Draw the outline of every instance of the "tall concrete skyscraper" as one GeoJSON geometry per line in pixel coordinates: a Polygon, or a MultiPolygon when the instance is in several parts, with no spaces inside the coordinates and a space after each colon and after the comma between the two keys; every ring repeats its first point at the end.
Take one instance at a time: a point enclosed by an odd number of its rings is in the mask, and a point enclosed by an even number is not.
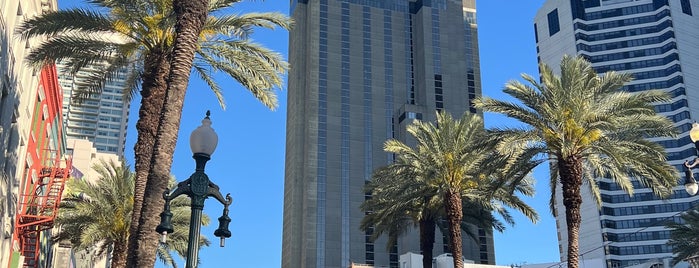
{"type": "MultiPolygon", "coordinates": [[[[665,147],[668,154],[668,161],[682,171],[684,160],[695,158],[695,149],[687,134],[693,122],[699,120],[699,63],[699,1],[682,0],[549,0],[538,10],[534,26],[539,60],[556,69],[563,55],[582,55],[588,59],[599,74],[611,70],[633,73],[634,80],[623,87],[625,91],[634,92],[652,89],[660,89],[670,93],[672,98],[671,102],[656,105],[656,110],[674,121],[681,133],[678,138],[651,138],[665,147]]],[[[672,255],[671,248],[666,245],[670,231],[663,226],[666,220],[679,220],[679,213],[699,205],[699,196],[690,197],[680,185],[669,199],[661,200],[653,195],[649,189],[635,183],[636,190],[633,196],[628,195],[609,179],[599,179],[603,203],[599,210],[588,191],[583,191],[584,198],[580,236],[580,247],[581,259],[604,259],[607,267],[624,267],[657,259],[661,262],[672,255]]],[[[556,210],[560,253],[563,259],[567,254],[567,234],[564,207],[559,194],[556,210]]]]}
{"type": "MultiPolygon", "coordinates": [[[[437,109],[447,111],[458,117],[466,111],[476,112],[470,102],[481,93],[475,4],[473,0],[291,0],[291,15],[297,24],[290,33],[289,59],[292,67],[289,74],[282,268],[346,268],[352,263],[397,267],[399,255],[408,252],[420,253],[417,231],[406,235],[386,251],[385,238],[373,243],[369,240],[370,234],[358,229],[364,214],[358,207],[368,197],[363,188],[374,170],[391,162],[393,156],[383,151],[383,143],[390,137],[406,141],[405,127],[415,119],[434,120],[437,109]]],[[[464,256],[478,263],[494,263],[494,255],[491,230],[478,230],[478,244],[465,235],[464,256]]],[[[434,254],[445,252],[444,240],[438,236],[434,254]]]]}
{"type": "Polygon", "coordinates": [[[105,153],[111,153],[123,156],[125,144],[129,110],[129,103],[124,101],[124,88],[126,76],[126,71],[104,84],[101,94],[96,94],[80,102],[71,99],[76,89],[90,74],[90,70],[100,68],[97,64],[85,68],[75,75],[71,75],[59,62],[59,82],[63,90],[64,97],[63,102],[63,116],[67,139],[87,139],[93,143],[98,152],[105,153]]]}

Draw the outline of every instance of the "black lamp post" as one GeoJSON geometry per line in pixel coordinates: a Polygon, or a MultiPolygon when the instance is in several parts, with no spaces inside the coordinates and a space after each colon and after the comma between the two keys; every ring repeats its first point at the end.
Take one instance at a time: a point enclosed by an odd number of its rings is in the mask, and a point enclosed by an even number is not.
{"type": "Polygon", "coordinates": [[[229,238],[232,233],[228,230],[228,226],[231,220],[228,216],[228,207],[232,203],[232,199],[228,193],[225,198],[220,194],[219,187],[209,180],[208,176],[204,172],[206,163],[216,148],[218,139],[217,135],[211,127],[210,112],[207,111],[206,116],[202,121],[202,125],[193,131],[190,137],[190,145],[196,164],[195,172],[185,181],[178,183],[177,187],[171,192],[167,189],[163,195],[165,202],[164,211],[160,214],[161,222],[156,228],[156,232],[162,234],[162,239],[165,243],[167,233],[171,233],[174,231],[171,221],[173,215],[170,210],[170,201],[178,196],[185,194],[190,197],[191,201],[191,219],[190,219],[186,265],[185,268],[196,268],[198,261],[198,255],[202,212],[205,199],[211,196],[224,205],[223,215],[218,218],[219,222],[219,228],[214,232],[215,236],[220,237],[220,246],[223,247],[225,238],[229,238]]]}
{"type": "MultiPolygon", "coordinates": [[[[684,163],[685,169],[685,188],[687,192],[691,195],[696,195],[699,187],[694,177],[692,169],[699,164],[699,158],[694,158],[691,163],[687,159],[684,163]]],[[[699,156],[699,123],[694,122],[692,128],[689,132],[690,138],[694,144],[699,156]]]]}

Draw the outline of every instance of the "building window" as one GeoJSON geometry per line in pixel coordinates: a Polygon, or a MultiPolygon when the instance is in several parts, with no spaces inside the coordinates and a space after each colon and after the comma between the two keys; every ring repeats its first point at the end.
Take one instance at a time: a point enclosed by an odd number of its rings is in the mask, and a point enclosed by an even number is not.
{"type": "Polygon", "coordinates": [[[549,35],[551,36],[558,32],[559,32],[560,28],[558,15],[557,10],[558,9],[555,9],[549,13],[548,14],[547,18],[548,16],[549,35]]]}
{"type": "Polygon", "coordinates": [[[692,14],[691,5],[689,0],[681,0],[680,3],[681,3],[681,7],[683,12],[684,13],[691,16],[692,14]]]}
{"type": "Polygon", "coordinates": [[[539,42],[538,37],[538,32],[537,25],[535,22],[534,26],[535,42],[537,43],[539,42]]]}

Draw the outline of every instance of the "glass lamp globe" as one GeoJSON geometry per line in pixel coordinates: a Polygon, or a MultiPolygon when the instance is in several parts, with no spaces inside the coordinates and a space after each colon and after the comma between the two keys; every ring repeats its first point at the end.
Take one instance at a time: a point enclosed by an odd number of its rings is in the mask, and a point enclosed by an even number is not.
{"type": "Polygon", "coordinates": [[[690,182],[685,184],[685,188],[688,194],[694,196],[692,195],[696,195],[699,189],[699,185],[695,182],[690,182]]]}
{"type": "Polygon", "coordinates": [[[692,127],[689,132],[690,140],[691,138],[692,142],[696,142],[699,141],[699,123],[695,122],[692,125],[692,127]]]}
{"type": "Polygon", "coordinates": [[[210,156],[212,155],[216,148],[218,140],[218,137],[214,130],[211,126],[212,123],[209,117],[211,112],[207,111],[206,116],[202,121],[202,124],[193,131],[190,136],[190,147],[193,154],[204,154],[210,156]]]}

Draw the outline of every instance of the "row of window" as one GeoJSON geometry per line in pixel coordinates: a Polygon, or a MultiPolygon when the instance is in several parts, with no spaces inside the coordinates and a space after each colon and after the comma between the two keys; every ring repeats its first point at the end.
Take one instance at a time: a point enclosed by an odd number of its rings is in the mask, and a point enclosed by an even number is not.
{"type": "Polygon", "coordinates": [[[601,224],[603,228],[620,229],[642,228],[647,227],[659,226],[663,226],[669,222],[673,221],[677,223],[683,224],[684,222],[680,216],[672,216],[674,217],[658,218],[635,219],[627,220],[620,220],[616,221],[612,220],[602,220],[601,224]]]}
{"type": "Polygon", "coordinates": [[[651,245],[633,246],[619,247],[611,246],[607,247],[606,254],[619,255],[637,255],[644,254],[667,253],[672,253],[672,247],[668,245],[664,244],[660,244],[658,245],[651,245]]]}
{"type": "Polygon", "coordinates": [[[651,23],[660,21],[665,18],[670,16],[670,11],[666,9],[653,15],[641,16],[618,20],[611,21],[607,21],[600,23],[593,23],[589,24],[580,22],[574,24],[575,29],[578,29],[586,31],[595,31],[626,26],[638,25],[640,24],[651,23]]]}
{"type": "Polygon", "coordinates": [[[441,111],[444,107],[443,93],[442,82],[442,75],[438,74],[434,74],[435,98],[435,106],[437,110],[437,111],[441,111]]]}
{"type": "MultiPolygon", "coordinates": [[[[598,181],[597,183],[600,190],[616,191],[623,190],[618,184],[612,182],[602,181],[598,181]]],[[[632,180],[631,182],[634,189],[637,189],[646,188],[646,187],[642,185],[639,181],[635,180],[632,180]]]]}
{"type": "Polygon", "coordinates": [[[580,32],[575,33],[576,39],[590,42],[599,41],[617,38],[640,35],[645,34],[657,33],[667,28],[672,27],[672,21],[668,19],[664,21],[658,25],[629,29],[616,31],[607,31],[602,33],[592,34],[588,34],[580,32]]]}
{"type": "Polygon", "coordinates": [[[660,104],[655,106],[654,108],[656,112],[661,113],[676,111],[677,110],[688,107],[688,104],[686,99],[681,99],[673,103],[660,104]]]}
{"type": "Polygon", "coordinates": [[[97,151],[111,152],[115,153],[118,151],[118,147],[114,146],[98,145],[96,144],[94,145],[97,151]]]}
{"type": "Polygon", "coordinates": [[[598,73],[603,73],[609,71],[626,71],[636,69],[646,68],[651,67],[663,66],[674,61],[679,61],[678,53],[672,53],[662,58],[660,58],[629,62],[620,63],[600,66],[596,66],[595,69],[598,73]]]}
{"type": "Polygon", "coordinates": [[[639,241],[658,240],[662,240],[669,239],[670,235],[670,231],[665,230],[663,231],[636,232],[632,233],[623,233],[619,234],[615,233],[604,233],[603,235],[604,241],[617,242],[630,242],[639,241]]]}
{"type": "Polygon", "coordinates": [[[320,0],[320,6],[319,31],[321,35],[319,39],[320,50],[319,51],[319,73],[318,118],[318,138],[317,177],[317,184],[316,235],[317,239],[316,244],[316,267],[325,267],[325,235],[326,193],[326,182],[327,178],[326,169],[327,144],[326,140],[327,136],[327,77],[323,77],[323,74],[327,74],[327,60],[328,56],[327,47],[328,43],[327,38],[322,35],[327,36],[328,4],[328,0],[320,0]]]}
{"type": "MultiPolygon", "coordinates": [[[[384,66],[384,79],[385,95],[384,102],[385,106],[384,115],[386,122],[386,138],[389,139],[394,137],[393,132],[393,64],[393,59],[391,51],[392,41],[393,43],[392,37],[391,24],[392,20],[391,11],[387,10],[384,10],[384,53],[385,57],[384,66]]],[[[385,154],[391,158],[392,154],[385,154]]]]}
{"type": "MultiPolygon", "coordinates": [[[[665,89],[670,88],[678,84],[683,83],[683,78],[680,74],[663,81],[649,82],[637,84],[626,85],[622,87],[622,90],[629,92],[635,92],[654,89],[665,89]]],[[[686,95],[684,87],[680,87],[669,93],[674,99],[674,97],[686,95]]]]}
{"type": "Polygon", "coordinates": [[[655,10],[661,6],[667,5],[667,0],[657,0],[652,4],[645,4],[636,6],[624,7],[620,8],[603,10],[595,12],[586,13],[584,19],[589,20],[595,20],[607,18],[624,16],[628,15],[651,12],[655,10]]]}
{"type": "Polygon", "coordinates": [[[97,116],[89,115],[82,114],[70,113],[67,118],[65,116],[64,119],[67,123],[68,120],[72,121],[75,120],[88,120],[93,121],[98,119],[97,116]]]}
{"type": "Polygon", "coordinates": [[[696,156],[696,149],[694,148],[690,148],[685,150],[677,152],[668,152],[667,155],[667,161],[674,161],[687,159],[691,157],[696,156]]]}
{"type": "Polygon", "coordinates": [[[109,124],[105,122],[98,122],[98,128],[101,129],[119,130],[123,128],[122,127],[121,124],[109,124]]]}
{"type": "Polygon", "coordinates": [[[576,49],[588,52],[594,52],[605,51],[630,47],[635,47],[647,45],[658,44],[665,42],[669,39],[674,38],[674,31],[669,31],[659,36],[655,36],[637,39],[628,40],[592,45],[583,44],[581,43],[576,45],[576,49]]]}
{"type": "MultiPolygon", "coordinates": [[[[601,198],[603,202],[617,204],[621,203],[638,202],[644,201],[663,200],[655,194],[648,192],[643,193],[636,193],[632,196],[625,193],[623,194],[602,194],[601,198]]],[[[676,190],[672,194],[666,198],[668,199],[686,198],[689,197],[688,193],[684,190],[676,190]]]]}
{"type": "Polygon", "coordinates": [[[409,34],[405,36],[406,40],[405,41],[408,47],[406,50],[406,66],[410,67],[406,69],[406,78],[410,88],[407,94],[407,99],[406,103],[411,104],[415,104],[415,92],[414,61],[413,31],[413,23],[411,15],[406,15],[405,20],[406,30],[409,34]]]}
{"type": "Polygon", "coordinates": [[[99,138],[95,138],[95,141],[93,141],[97,144],[118,145],[119,144],[119,140],[117,139],[99,138]]]}
{"type": "Polygon", "coordinates": [[[669,212],[679,212],[688,210],[693,207],[693,203],[671,203],[669,204],[648,205],[638,206],[622,207],[618,208],[606,207],[602,208],[602,215],[613,216],[643,215],[644,214],[666,213],[669,212]]]}
{"type": "Polygon", "coordinates": [[[620,52],[593,56],[585,55],[583,50],[582,52],[591,63],[595,63],[612,61],[617,60],[626,60],[637,57],[651,56],[656,55],[661,55],[676,48],[676,44],[674,41],[660,47],[652,48],[629,51],[620,52]]]}
{"type": "Polygon", "coordinates": [[[477,113],[477,111],[473,103],[476,97],[475,77],[475,73],[473,69],[469,69],[467,72],[467,79],[468,97],[469,111],[472,113],[477,113]]]}

